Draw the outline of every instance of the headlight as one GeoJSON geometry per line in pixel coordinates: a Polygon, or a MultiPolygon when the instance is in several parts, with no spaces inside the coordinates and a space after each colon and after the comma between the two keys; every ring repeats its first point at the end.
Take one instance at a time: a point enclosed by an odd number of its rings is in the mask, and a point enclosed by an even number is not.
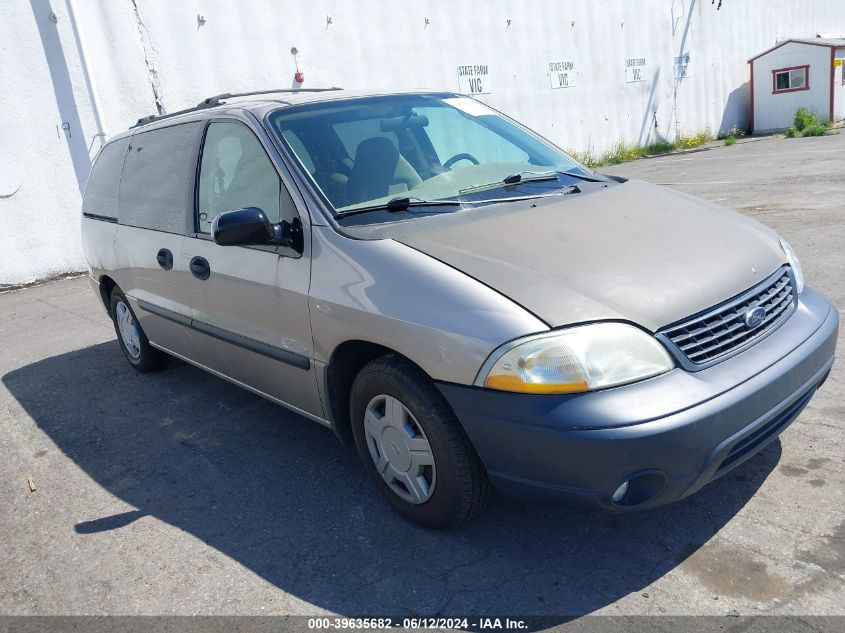
{"type": "Polygon", "coordinates": [[[538,394],[581,392],[634,382],[669,371],[674,367],[673,361],[663,346],[654,338],[636,327],[620,323],[596,323],[530,336],[504,345],[493,352],[480,371],[475,384],[504,391],[538,394]]]}
{"type": "Polygon", "coordinates": [[[802,293],[804,286],[804,281],[803,272],[797,257],[788,243],[781,237],[779,237],[779,241],[782,248],[787,257],[788,262],[792,269],[795,277],[797,290],[798,294],[802,293]]]}

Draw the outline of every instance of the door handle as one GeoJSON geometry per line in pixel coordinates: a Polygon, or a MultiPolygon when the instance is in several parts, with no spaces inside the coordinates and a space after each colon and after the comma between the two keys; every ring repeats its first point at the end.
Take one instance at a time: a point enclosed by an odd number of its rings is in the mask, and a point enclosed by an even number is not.
{"type": "Polygon", "coordinates": [[[189,267],[192,274],[199,279],[204,280],[209,279],[211,271],[209,262],[204,257],[195,256],[190,260],[189,267]]]}
{"type": "Polygon", "coordinates": [[[173,266],[173,256],[171,251],[165,248],[161,248],[158,252],[156,256],[156,260],[162,269],[166,270],[171,270],[173,266]]]}

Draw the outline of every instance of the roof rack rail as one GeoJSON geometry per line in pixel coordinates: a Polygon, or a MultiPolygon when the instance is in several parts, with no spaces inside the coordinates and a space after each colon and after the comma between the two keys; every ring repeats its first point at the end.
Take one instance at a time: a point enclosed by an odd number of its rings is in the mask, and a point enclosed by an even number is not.
{"type": "Polygon", "coordinates": [[[255,91],[236,93],[226,93],[215,95],[204,100],[193,107],[166,114],[153,114],[140,118],[130,129],[142,126],[152,122],[207,108],[215,107],[221,104],[223,100],[237,97],[268,94],[281,93],[316,92],[335,91],[342,90],[342,88],[334,87],[329,88],[291,89],[278,89],[255,91]]]}
{"type": "Polygon", "coordinates": [[[220,104],[222,100],[238,97],[279,93],[299,93],[304,92],[309,93],[344,90],[339,87],[330,87],[328,88],[289,89],[273,89],[257,91],[252,91],[236,93],[224,93],[212,96],[204,100],[197,104],[197,108],[212,107],[220,104]]]}
{"type": "Polygon", "coordinates": [[[209,106],[197,106],[189,108],[166,114],[153,114],[140,118],[130,129],[142,126],[152,122],[161,120],[202,109],[209,106]]]}

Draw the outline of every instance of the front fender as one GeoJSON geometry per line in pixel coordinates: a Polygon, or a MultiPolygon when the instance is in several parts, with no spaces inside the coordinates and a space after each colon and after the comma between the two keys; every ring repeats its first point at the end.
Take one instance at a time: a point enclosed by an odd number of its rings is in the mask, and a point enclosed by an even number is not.
{"type": "Polygon", "coordinates": [[[502,343],[527,334],[549,330],[548,326],[531,313],[496,291],[442,262],[391,239],[357,240],[344,237],[328,227],[313,227],[313,254],[310,308],[316,361],[326,363],[339,345],[348,340],[364,340],[387,347],[409,358],[436,380],[471,385],[487,356],[502,343]]]}

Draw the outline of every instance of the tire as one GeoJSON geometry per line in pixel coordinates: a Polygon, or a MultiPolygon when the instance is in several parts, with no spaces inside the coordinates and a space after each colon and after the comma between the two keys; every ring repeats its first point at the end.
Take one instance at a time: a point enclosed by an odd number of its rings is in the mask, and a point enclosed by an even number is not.
{"type": "Polygon", "coordinates": [[[111,294],[110,312],[119,344],[126,358],[133,367],[140,372],[145,373],[163,370],[169,363],[171,358],[168,354],[152,347],[129,303],[125,295],[116,287],[111,294]],[[131,331],[133,327],[135,336],[123,336],[127,331],[131,331]],[[123,332],[121,322],[124,318],[129,320],[123,322],[123,332]]]}
{"type": "Polygon", "coordinates": [[[459,525],[479,512],[489,499],[491,488],[483,465],[444,398],[425,374],[410,363],[393,354],[374,359],[360,371],[353,383],[350,399],[350,412],[355,445],[366,470],[393,509],[407,519],[429,528],[442,529],[459,525]],[[397,401],[403,410],[397,417],[397,401]],[[426,443],[430,451],[430,456],[425,453],[426,443]]]}

